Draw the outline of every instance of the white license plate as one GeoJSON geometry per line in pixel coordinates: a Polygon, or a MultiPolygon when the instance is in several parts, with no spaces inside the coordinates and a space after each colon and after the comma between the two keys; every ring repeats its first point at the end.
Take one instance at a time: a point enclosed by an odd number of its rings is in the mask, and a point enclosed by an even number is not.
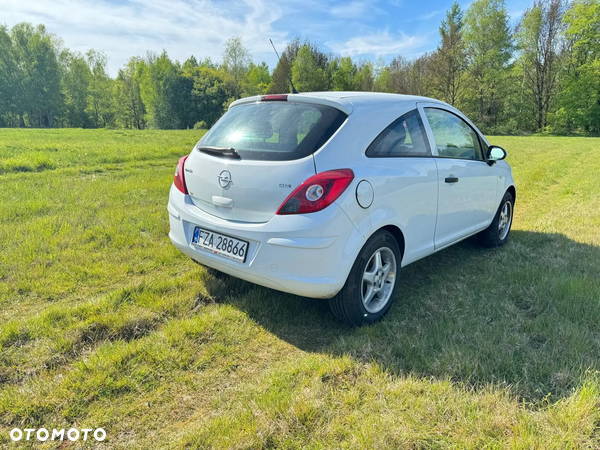
{"type": "Polygon", "coordinates": [[[192,245],[215,254],[240,262],[244,263],[246,259],[249,243],[232,237],[197,227],[196,226],[192,240],[192,245]]]}

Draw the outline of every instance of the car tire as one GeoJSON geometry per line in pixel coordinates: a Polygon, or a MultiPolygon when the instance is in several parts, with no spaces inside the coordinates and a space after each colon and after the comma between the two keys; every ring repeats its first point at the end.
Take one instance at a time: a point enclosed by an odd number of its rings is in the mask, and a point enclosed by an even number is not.
{"type": "Polygon", "coordinates": [[[359,326],[379,321],[389,310],[394,299],[398,283],[401,259],[401,253],[397,242],[391,233],[381,229],[373,235],[365,244],[361,250],[351,270],[345,285],[337,295],[329,300],[330,307],[335,316],[342,321],[353,326],[359,326]]]}
{"type": "Polygon", "coordinates": [[[514,205],[514,198],[510,192],[506,192],[502,200],[494,218],[490,226],[477,235],[478,241],[483,247],[494,248],[504,245],[508,239],[513,219],[514,205]]]}

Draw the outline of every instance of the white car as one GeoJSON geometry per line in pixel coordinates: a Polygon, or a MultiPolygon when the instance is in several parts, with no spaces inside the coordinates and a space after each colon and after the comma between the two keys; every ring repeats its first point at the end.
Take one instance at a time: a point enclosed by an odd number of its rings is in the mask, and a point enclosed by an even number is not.
{"type": "Polygon", "coordinates": [[[377,321],[390,309],[402,267],[477,233],[481,243],[492,248],[506,243],[512,222],[516,189],[504,149],[492,145],[462,113],[446,103],[427,98],[392,94],[353,92],[325,92],[251,97],[237,100],[186,157],[180,158],[169,197],[170,239],[177,248],[197,262],[214,269],[269,288],[308,297],[328,298],[334,315],[353,326],[377,321]]]}

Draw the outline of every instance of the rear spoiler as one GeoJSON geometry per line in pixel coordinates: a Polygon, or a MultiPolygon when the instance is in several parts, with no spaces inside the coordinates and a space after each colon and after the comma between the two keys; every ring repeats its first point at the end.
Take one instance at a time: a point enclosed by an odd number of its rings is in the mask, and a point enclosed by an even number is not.
{"type": "Polygon", "coordinates": [[[349,115],[353,112],[353,106],[351,102],[345,98],[333,99],[317,94],[306,94],[293,94],[261,95],[239,99],[230,104],[229,109],[243,104],[256,103],[264,101],[284,101],[300,103],[317,104],[333,107],[349,115]]]}

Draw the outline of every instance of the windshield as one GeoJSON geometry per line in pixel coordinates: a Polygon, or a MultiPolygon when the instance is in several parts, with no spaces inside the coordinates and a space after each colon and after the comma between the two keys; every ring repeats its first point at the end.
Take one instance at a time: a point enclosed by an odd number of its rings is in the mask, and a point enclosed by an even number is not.
{"type": "Polygon", "coordinates": [[[227,148],[234,148],[242,159],[263,160],[289,160],[300,159],[313,153],[326,143],[348,116],[338,109],[329,106],[282,101],[271,101],[239,105],[230,109],[198,143],[198,147],[205,146],[227,148]]]}

